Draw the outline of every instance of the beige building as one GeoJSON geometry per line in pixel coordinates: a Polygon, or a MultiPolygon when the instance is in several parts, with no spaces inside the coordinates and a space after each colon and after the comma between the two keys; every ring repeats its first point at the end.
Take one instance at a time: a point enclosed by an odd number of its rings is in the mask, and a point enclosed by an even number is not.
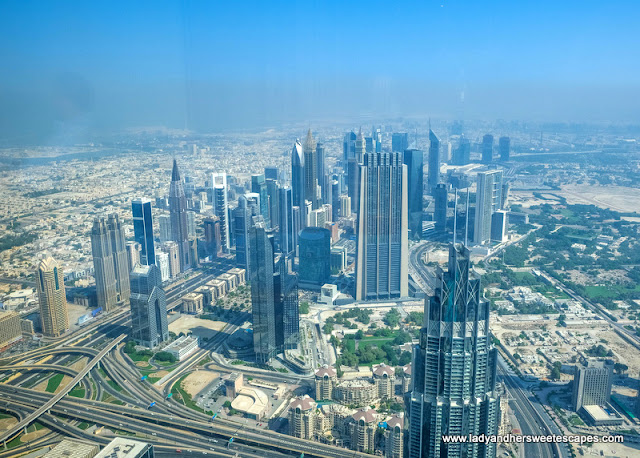
{"type": "Polygon", "coordinates": [[[246,270],[241,268],[233,268],[228,271],[228,273],[236,276],[237,278],[237,285],[241,285],[245,284],[246,280],[246,270]]]}
{"type": "Polygon", "coordinates": [[[27,319],[21,319],[20,322],[21,326],[22,334],[25,335],[33,336],[35,333],[34,326],[32,321],[27,319]]]}
{"type": "Polygon", "coordinates": [[[43,334],[50,337],[59,337],[69,328],[69,324],[63,272],[55,260],[51,257],[48,257],[41,261],[36,271],[36,279],[40,312],[43,334]]]}
{"type": "Polygon", "coordinates": [[[373,368],[373,376],[374,382],[378,387],[378,397],[381,399],[385,399],[392,398],[395,394],[395,369],[382,363],[381,364],[373,368]]]}
{"type": "Polygon", "coordinates": [[[170,241],[165,243],[163,247],[163,251],[167,253],[169,258],[169,272],[172,279],[178,276],[180,272],[180,261],[178,248],[178,244],[174,241],[170,241]]]}
{"type": "Polygon", "coordinates": [[[388,458],[403,458],[403,435],[404,421],[403,414],[395,415],[386,421],[387,425],[387,428],[384,435],[385,437],[385,441],[384,456],[388,458]]]}
{"type": "Polygon", "coordinates": [[[329,400],[333,398],[333,392],[337,382],[337,371],[332,367],[326,365],[316,371],[315,376],[316,396],[316,400],[329,400]]]}
{"type": "Polygon", "coordinates": [[[19,314],[13,311],[0,311],[0,348],[16,340],[22,336],[22,332],[19,314]]]}
{"type": "Polygon", "coordinates": [[[235,398],[243,386],[243,375],[239,373],[232,373],[223,377],[226,395],[231,398],[235,398]]]}
{"type": "Polygon", "coordinates": [[[378,420],[378,415],[376,411],[368,407],[366,407],[357,411],[352,417],[352,419],[349,424],[349,429],[351,440],[351,449],[361,452],[368,453],[374,453],[375,449],[375,436],[378,420]]]}
{"type": "Polygon", "coordinates": [[[343,381],[336,385],[333,391],[333,398],[338,402],[348,405],[364,406],[369,405],[375,402],[379,399],[378,390],[378,384],[369,379],[357,379],[351,380],[343,381]]]}
{"type": "Polygon", "coordinates": [[[402,386],[402,392],[403,394],[409,392],[410,388],[412,367],[411,362],[403,367],[402,386]]]}
{"type": "Polygon", "coordinates": [[[315,438],[316,434],[323,431],[316,431],[316,426],[319,426],[316,417],[320,414],[316,407],[316,403],[307,395],[294,399],[289,406],[289,411],[288,415],[289,423],[289,435],[299,438],[310,440],[315,438]]]}
{"type": "Polygon", "coordinates": [[[183,313],[196,314],[202,313],[203,309],[203,297],[201,294],[193,293],[189,293],[182,298],[182,309],[183,313]]]}
{"type": "Polygon", "coordinates": [[[63,440],[50,450],[50,451],[43,455],[43,458],[92,458],[96,456],[100,450],[100,448],[97,444],[93,444],[74,439],[67,438],[63,440]]]}

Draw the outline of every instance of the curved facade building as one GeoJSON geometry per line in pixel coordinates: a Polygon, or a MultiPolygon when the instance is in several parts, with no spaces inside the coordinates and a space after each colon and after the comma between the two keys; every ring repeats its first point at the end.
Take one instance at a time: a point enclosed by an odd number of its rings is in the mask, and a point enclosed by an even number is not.
{"type": "Polygon", "coordinates": [[[69,327],[68,315],[63,271],[52,257],[48,257],[39,263],[36,273],[36,279],[41,321],[42,331],[45,336],[52,337],[57,337],[62,335],[69,327]]]}

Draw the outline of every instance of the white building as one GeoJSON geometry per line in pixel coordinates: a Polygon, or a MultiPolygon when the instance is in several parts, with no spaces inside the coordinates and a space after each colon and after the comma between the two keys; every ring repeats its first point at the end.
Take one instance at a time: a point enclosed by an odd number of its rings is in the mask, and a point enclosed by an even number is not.
{"type": "Polygon", "coordinates": [[[161,278],[162,283],[163,282],[170,280],[169,257],[168,253],[162,252],[156,252],[156,264],[160,270],[161,278]]]}
{"type": "Polygon", "coordinates": [[[165,348],[164,350],[170,353],[177,359],[181,361],[195,352],[199,347],[198,338],[193,336],[182,336],[177,339],[165,348]]]}

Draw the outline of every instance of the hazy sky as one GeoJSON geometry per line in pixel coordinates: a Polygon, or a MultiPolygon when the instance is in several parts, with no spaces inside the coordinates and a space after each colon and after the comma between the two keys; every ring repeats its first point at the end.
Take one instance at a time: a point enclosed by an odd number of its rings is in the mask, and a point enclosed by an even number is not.
{"type": "Polygon", "coordinates": [[[5,140],[36,140],[50,145],[63,138],[81,139],[95,133],[141,126],[186,127],[203,132],[272,125],[284,121],[356,120],[360,118],[405,116],[462,117],[476,119],[601,120],[637,122],[640,114],[640,35],[637,31],[640,8],[639,1],[435,1],[399,2],[265,1],[261,2],[129,1],[92,2],[3,0],[0,4],[0,136],[5,140]]]}

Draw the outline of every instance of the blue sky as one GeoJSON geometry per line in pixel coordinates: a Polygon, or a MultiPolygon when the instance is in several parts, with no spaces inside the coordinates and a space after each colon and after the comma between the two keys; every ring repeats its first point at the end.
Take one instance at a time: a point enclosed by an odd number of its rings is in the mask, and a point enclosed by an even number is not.
{"type": "Polygon", "coordinates": [[[639,114],[626,101],[639,94],[640,36],[636,30],[640,13],[640,2],[626,1],[441,1],[401,2],[267,1],[263,2],[131,1],[91,2],[6,0],[0,3],[0,98],[14,109],[35,110],[43,103],[42,123],[47,124],[49,115],[64,120],[84,112],[90,125],[116,128],[157,123],[177,127],[184,122],[203,130],[225,127],[225,119],[217,119],[216,112],[231,111],[229,127],[238,127],[243,118],[258,124],[294,119],[289,112],[297,110],[303,121],[314,116],[330,117],[333,111],[358,118],[363,112],[380,116],[401,114],[454,116],[463,91],[468,115],[478,117],[547,117],[627,118],[639,114]],[[589,93],[598,104],[591,109],[583,104],[589,93]],[[562,107],[551,104],[558,94],[566,96],[562,107]],[[540,103],[541,94],[548,94],[550,107],[540,103]],[[203,117],[216,118],[216,123],[202,122],[203,117]],[[63,93],[64,103],[55,98],[63,93]]]}

